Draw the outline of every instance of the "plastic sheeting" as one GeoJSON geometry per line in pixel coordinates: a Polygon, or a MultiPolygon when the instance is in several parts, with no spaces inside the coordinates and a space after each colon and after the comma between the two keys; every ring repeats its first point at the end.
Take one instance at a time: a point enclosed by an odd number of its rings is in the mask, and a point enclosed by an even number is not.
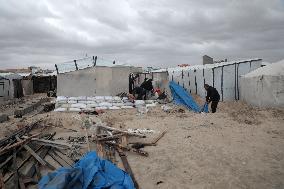
{"type": "Polygon", "coordinates": [[[109,161],[100,159],[95,152],[89,152],[79,161],[75,164],[73,168],[60,168],[54,172],[50,173],[42,178],[38,184],[39,189],[64,189],[68,188],[73,189],[102,189],[106,188],[113,189],[134,189],[134,185],[131,178],[128,174],[117,167],[109,161]]]}
{"type": "Polygon", "coordinates": [[[208,112],[208,105],[206,102],[201,109],[196,102],[194,100],[190,94],[185,91],[185,89],[176,83],[172,81],[170,83],[170,87],[174,101],[175,103],[179,105],[183,105],[190,109],[191,109],[196,112],[202,112],[200,111],[208,112]]]}

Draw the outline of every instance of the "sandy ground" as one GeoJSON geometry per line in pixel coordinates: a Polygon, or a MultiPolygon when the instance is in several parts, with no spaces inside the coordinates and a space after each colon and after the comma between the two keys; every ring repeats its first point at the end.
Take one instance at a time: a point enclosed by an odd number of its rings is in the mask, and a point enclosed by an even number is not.
{"type": "MultiPolygon", "coordinates": [[[[183,113],[169,113],[163,112],[159,106],[150,109],[147,115],[138,116],[136,109],[126,110],[119,110],[109,111],[97,117],[106,122],[111,126],[119,128],[148,128],[157,131],[153,134],[149,134],[145,141],[150,141],[162,131],[167,130],[166,135],[159,141],[157,146],[148,146],[143,149],[149,152],[149,157],[142,157],[128,152],[128,159],[137,180],[142,189],[152,189],[157,188],[170,189],[174,188],[179,189],[191,188],[196,189],[210,188],[227,189],[231,188],[280,189],[284,188],[284,109],[267,109],[253,108],[241,102],[231,102],[229,103],[220,103],[216,114],[199,114],[191,112],[187,110],[183,113]]],[[[80,130],[75,135],[83,134],[80,129],[81,122],[77,113],[64,113],[50,112],[32,117],[33,120],[41,118],[54,125],[80,130]]],[[[57,133],[56,137],[66,137],[75,134],[63,129],[56,129],[57,133]]],[[[2,124],[1,127],[2,134],[4,134],[3,128],[10,126],[2,124]]],[[[141,141],[141,139],[132,138],[131,141],[141,141]]],[[[202,101],[198,99],[200,105],[202,101]]]]}

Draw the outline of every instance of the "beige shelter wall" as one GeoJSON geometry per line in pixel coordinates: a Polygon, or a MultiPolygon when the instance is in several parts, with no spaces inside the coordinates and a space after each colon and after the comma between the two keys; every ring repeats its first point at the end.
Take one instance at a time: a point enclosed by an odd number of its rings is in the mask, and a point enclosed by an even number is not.
{"type": "Polygon", "coordinates": [[[279,75],[281,76],[268,76],[246,77],[242,77],[240,80],[240,99],[252,105],[260,107],[284,107],[284,75],[279,75]]]}
{"type": "Polygon", "coordinates": [[[71,72],[60,74],[57,75],[57,95],[60,96],[75,96],[73,97],[80,96],[112,96],[116,95],[121,92],[128,92],[129,83],[129,79],[128,77],[131,72],[140,71],[142,68],[135,68],[124,66],[107,67],[99,66],[94,67],[71,72]]]}

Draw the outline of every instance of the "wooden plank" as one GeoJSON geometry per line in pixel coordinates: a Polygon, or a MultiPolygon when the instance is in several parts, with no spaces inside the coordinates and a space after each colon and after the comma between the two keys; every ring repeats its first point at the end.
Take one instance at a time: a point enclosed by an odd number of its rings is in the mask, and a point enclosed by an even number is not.
{"type": "Polygon", "coordinates": [[[35,166],[36,174],[36,178],[38,182],[41,178],[41,175],[39,167],[39,163],[37,162],[36,162],[35,166]]]}
{"type": "MultiPolygon", "coordinates": [[[[21,163],[18,167],[18,171],[26,162],[30,161],[29,160],[32,156],[33,155],[29,155],[25,160],[21,162],[21,163]]],[[[6,176],[5,174],[4,181],[5,183],[12,177],[14,173],[13,172],[8,175],[6,176]]],[[[51,134],[48,138],[48,139],[52,139],[55,135],[56,134],[55,132],[51,134]]],[[[39,147],[34,151],[37,152],[43,148],[44,147],[43,145],[39,147]]]]}
{"type": "MultiPolygon", "coordinates": [[[[73,146],[70,144],[61,142],[48,140],[35,138],[34,137],[30,139],[33,141],[35,141],[39,143],[42,143],[44,145],[48,145],[46,146],[51,145],[52,147],[56,146],[60,146],[70,148],[73,146]]],[[[28,138],[25,136],[23,136],[23,138],[28,138]]]]}
{"type": "MultiPolygon", "coordinates": [[[[24,144],[23,147],[37,160],[41,165],[46,166],[47,165],[45,161],[39,157],[35,151],[31,149],[28,145],[24,144]]],[[[16,138],[19,142],[22,141],[17,135],[16,138]]]]}
{"type": "Polygon", "coordinates": [[[5,189],[4,179],[2,173],[2,169],[0,172],[0,189],[5,189]]]}
{"type": "Polygon", "coordinates": [[[69,167],[72,167],[68,164],[62,159],[58,156],[57,157],[54,153],[54,151],[52,148],[48,153],[51,157],[63,167],[71,168],[69,167]]]}
{"type": "MultiPolygon", "coordinates": [[[[27,172],[28,173],[24,176],[29,177],[30,177],[32,178],[36,172],[36,168],[34,163],[29,169],[27,172]]],[[[47,154],[51,147],[46,147],[40,152],[39,156],[43,159],[44,159],[44,158],[47,154]]],[[[52,170],[53,170],[57,169],[51,165],[47,162],[47,166],[52,170]]]]}
{"type": "Polygon", "coordinates": [[[74,163],[70,158],[64,155],[57,150],[56,149],[52,149],[54,150],[52,151],[55,155],[59,157],[64,161],[70,166],[73,167],[74,163]]]}
{"type": "Polygon", "coordinates": [[[123,131],[123,130],[107,126],[98,125],[100,126],[97,126],[106,130],[116,131],[122,133],[124,133],[128,135],[135,136],[143,138],[145,138],[145,135],[138,134],[134,133],[131,133],[127,131],[123,131]]]}
{"type": "Polygon", "coordinates": [[[104,158],[104,153],[103,146],[101,142],[97,142],[96,144],[98,156],[102,158],[104,158]]]}
{"type": "Polygon", "coordinates": [[[127,147],[128,145],[128,140],[127,135],[123,135],[121,138],[121,144],[123,147],[127,147]]]}
{"type": "Polygon", "coordinates": [[[130,175],[133,181],[134,185],[136,189],[139,189],[139,187],[138,183],[135,178],[134,174],[130,166],[126,156],[124,153],[121,149],[117,148],[118,153],[121,158],[125,171],[130,175]]]}
{"type": "Polygon", "coordinates": [[[16,151],[14,151],[13,156],[13,165],[14,179],[14,188],[17,189],[18,189],[19,179],[18,171],[16,157],[16,151]]]}
{"type": "Polygon", "coordinates": [[[163,131],[157,138],[152,141],[152,144],[156,144],[166,133],[168,131],[163,131]]]}
{"type": "Polygon", "coordinates": [[[32,138],[38,136],[40,133],[33,135],[29,137],[28,137],[25,139],[19,142],[17,142],[9,146],[7,146],[2,149],[1,148],[0,155],[2,155],[11,150],[17,147],[25,144],[31,141],[32,138]]]}
{"type": "Polygon", "coordinates": [[[21,177],[19,177],[19,183],[20,189],[26,189],[25,185],[21,177]]]}

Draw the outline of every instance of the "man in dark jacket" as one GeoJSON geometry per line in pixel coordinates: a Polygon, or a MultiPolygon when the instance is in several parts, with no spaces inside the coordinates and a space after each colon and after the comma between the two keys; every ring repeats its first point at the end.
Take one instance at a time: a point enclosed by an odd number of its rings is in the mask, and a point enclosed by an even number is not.
{"type": "Polygon", "coordinates": [[[220,99],[220,96],[218,92],[214,87],[210,86],[207,84],[205,84],[204,87],[207,92],[206,101],[209,105],[210,102],[212,102],[211,105],[211,109],[212,113],[215,113],[217,108],[218,103],[220,99]]]}
{"type": "Polygon", "coordinates": [[[135,87],[132,92],[132,94],[135,98],[136,97],[137,100],[146,100],[146,90],[144,88],[140,87],[135,87]]]}

